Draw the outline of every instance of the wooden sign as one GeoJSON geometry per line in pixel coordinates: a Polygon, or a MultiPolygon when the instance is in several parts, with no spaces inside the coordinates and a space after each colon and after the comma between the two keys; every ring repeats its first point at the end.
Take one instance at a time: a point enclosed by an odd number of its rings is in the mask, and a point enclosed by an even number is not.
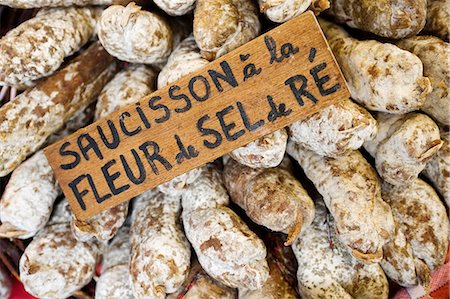
{"type": "Polygon", "coordinates": [[[82,220],[140,194],[179,175],[213,160],[235,149],[314,113],[327,106],[350,96],[342,75],[313,14],[308,12],[262,35],[241,47],[210,63],[203,68],[141,99],[138,103],[129,105],[59,141],[44,150],[59,183],[77,218],[82,220]]]}

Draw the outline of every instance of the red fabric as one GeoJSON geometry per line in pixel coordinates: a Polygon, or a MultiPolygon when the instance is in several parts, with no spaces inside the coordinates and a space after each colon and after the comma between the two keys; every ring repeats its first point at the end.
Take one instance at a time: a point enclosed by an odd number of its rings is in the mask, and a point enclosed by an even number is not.
{"type": "Polygon", "coordinates": [[[423,295],[423,290],[421,287],[403,288],[395,294],[394,299],[426,299],[430,298],[437,299],[446,299],[450,298],[450,244],[447,253],[446,260],[445,264],[440,268],[432,273],[432,279],[430,288],[431,292],[429,295],[423,295]]]}
{"type": "Polygon", "coordinates": [[[23,286],[18,280],[14,279],[13,281],[13,285],[11,294],[9,299],[39,299],[35,297],[34,297],[29,294],[24,290],[23,286]]]}

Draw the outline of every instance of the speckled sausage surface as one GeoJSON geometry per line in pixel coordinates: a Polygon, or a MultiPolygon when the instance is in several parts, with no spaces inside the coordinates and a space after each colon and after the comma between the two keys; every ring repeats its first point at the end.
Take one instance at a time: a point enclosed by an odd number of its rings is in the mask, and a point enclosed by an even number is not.
{"type": "Polygon", "coordinates": [[[393,217],[390,208],[382,199],[379,179],[375,171],[359,152],[355,151],[345,156],[335,159],[322,157],[313,153],[290,141],[288,144],[287,153],[297,160],[308,178],[312,181],[319,192],[323,197],[328,208],[335,219],[339,239],[352,250],[352,254],[357,258],[366,262],[379,262],[382,257],[382,247],[392,236],[394,229],[393,217]]]}
{"type": "Polygon", "coordinates": [[[280,167],[268,169],[253,169],[242,165],[230,158],[225,165],[223,174],[225,184],[232,200],[242,208],[247,214],[251,220],[272,230],[287,233],[289,237],[285,245],[290,245],[305,227],[311,224],[314,217],[314,206],[313,202],[299,181],[288,171],[280,167]]]}
{"type": "Polygon", "coordinates": [[[209,60],[213,60],[244,44],[259,35],[261,27],[258,17],[258,12],[256,7],[252,1],[244,0],[197,0],[196,7],[194,11],[194,26],[193,31],[196,42],[202,52],[203,57],[209,60]]]}
{"type": "Polygon", "coordinates": [[[313,224],[305,230],[293,245],[292,248],[299,264],[297,274],[299,291],[302,298],[311,299],[323,298],[350,299],[361,299],[372,298],[387,299],[389,288],[387,279],[381,268],[377,263],[368,265],[360,262],[353,257],[337,235],[335,225],[332,218],[327,222],[326,212],[325,208],[321,202],[316,202],[316,215],[313,224]]]}
{"type": "Polygon", "coordinates": [[[311,0],[258,0],[259,6],[261,12],[265,13],[268,19],[274,22],[281,23],[285,22],[297,16],[306,11],[313,1],[311,0]]]}
{"type": "Polygon", "coordinates": [[[166,299],[201,299],[205,298],[210,299],[236,299],[236,290],[225,286],[217,281],[211,278],[201,267],[198,261],[194,259],[191,265],[190,271],[188,276],[183,285],[175,293],[167,295],[166,299]]]}
{"type": "Polygon", "coordinates": [[[294,123],[289,126],[289,131],[290,139],[308,149],[322,156],[334,157],[338,157],[346,154],[361,147],[365,141],[373,138],[377,131],[377,122],[367,110],[347,99],[325,108],[317,113],[302,120],[294,123]]]}
{"type": "Polygon", "coordinates": [[[423,63],[424,75],[430,79],[433,91],[429,94],[425,103],[421,109],[438,122],[445,125],[450,125],[450,44],[442,41],[441,39],[431,36],[417,36],[400,41],[396,44],[401,48],[407,50],[418,56],[423,63]]]}
{"type": "Polygon", "coordinates": [[[202,166],[202,174],[188,189],[182,196],[183,211],[182,216],[186,236],[196,252],[199,261],[203,268],[209,275],[225,285],[235,288],[257,289],[262,287],[269,275],[269,271],[266,260],[266,249],[263,243],[231,209],[225,206],[229,201],[227,193],[223,184],[222,177],[218,170],[212,165],[202,166]]]}
{"type": "Polygon", "coordinates": [[[449,220],[446,213],[445,207],[432,187],[420,179],[416,179],[405,186],[393,186],[384,182],[382,190],[382,196],[391,207],[395,220],[399,225],[407,240],[410,244],[415,257],[426,263],[430,270],[434,270],[443,265],[448,245],[449,225],[449,220]]]}
{"type": "Polygon", "coordinates": [[[109,81],[116,71],[116,66],[112,57],[103,49],[99,43],[95,43],[66,66],[50,77],[43,80],[33,88],[27,90],[0,108],[0,176],[4,176],[12,171],[31,154],[38,150],[50,135],[58,130],[78,111],[82,110],[92,102],[100,92],[104,85],[109,81]]]}
{"type": "Polygon", "coordinates": [[[196,71],[204,66],[210,62],[201,56],[200,51],[192,35],[182,41],[174,50],[169,57],[167,63],[160,72],[158,76],[158,88],[161,88],[168,84],[173,82],[177,80],[183,76],[196,71]]]}
{"type": "MultiPolygon", "coordinates": [[[[100,9],[86,8],[66,8],[64,9],[53,9],[24,22],[17,27],[8,32],[0,41],[0,84],[15,86],[19,88],[35,85],[35,80],[48,76],[57,70],[63,62],[64,58],[74,53],[82,47],[91,37],[94,33],[97,18],[100,12],[100,9]]],[[[104,69],[100,65],[100,71],[104,69]]]]}
{"type": "Polygon", "coordinates": [[[158,64],[165,61],[172,51],[173,43],[173,33],[169,23],[160,16],[154,13],[143,10],[134,3],[130,3],[126,7],[119,5],[113,5],[104,10],[97,26],[99,40],[108,52],[113,56],[125,61],[133,63],[158,64]]]}
{"type": "Polygon", "coordinates": [[[52,211],[54,202],[61,191],[55,179],[54,174],[43,152],[39,151],[19,166],[13,173],[0,200],[0,217],[1,221],[0,228],[0,237],[11,237],[25,239],[34,236],[38,231],[44,227],[48,220],[52,211]]]}
{"type": "Polygon", "coordinates": [[[378,113],[376,117],[379,124],[379,131],[375,139],[368,141],[364,145],[366,149],[375,159],[375,164],[378,172],[383,179],[391,184],[398,185],[404,185],[414,180],[425,167],[427,162],[431,160],[441,147],[443,142],[440,138],[439,129],[435,122],[429,117],[423,114],[417,113],[412,113],[404,115],[395,115],[384,113],[378,113]]]}
{"type": "Polygon", "coordinates": [[[236,149],[229,153],[230,157],[242,164],[252,168],[269,168],[278,166],[281,162],[284,156],[288,137],[286,130],[284,128],[264,136],[242,147],[236,149]]]}
{"type": "Polygon", "coordinates": [[[138,102],[143,97],[151,93],[156,90],[156,72],[150,67],[144,65],[134,64],[136,65],[131,64],[128,67],[116,74],[114,78],[109,82],[105,86],[98,97],[95,113],[95,120],[105,117],[114,111],[129,104],[138,102]]]}
{"type": "MultiPolygon", "coordinates": [[[[44,227],[50,217],[53,208],[53,204],[56,198],[62,193],[55,179],[54,174],[45,156],[42,151],[39,151],[19,165],[13,172],[0,199],[0,237],[11,237],[25,239],[35,235],[38,231],[44,227]]],[[[80,111],[65,124],[63,128],[49,137],[46,143],[50,144],[72,133],[88,124],[92,119],[93,112],[90,106],[84,110],[80,111]]]]}
{"type": "Polygon", "coordinates": [[[168,14],[172,16],[178,16],[186,14],[193,10],[195,5],[196,0],[154,0],[154,3],[158,6],[168,14]]]}
{"type": "Polygon", "coordinates": [[[126,2],[123,0],[116,1],[114,0],[0,0],[0,5],[4,5],[16,8],[20,8],[24,9],[29,8],[52,7],[62,7],[77,6],[100,5],[107,5],[118,2],[126,2]]]}
{"type": "Polygon", "coordinates": [[[181,228],[179,217],[181,206],[180,197],[172,197],[151,191],[138,197],[138,201],[141,201],[134,216],[131,229],[130,270],[131,284],[133,293],[136,298],[165,298],[167,293],[174,293],[184,282],[189,272],[190,260],[191,253],[189,244],[181,228]]]}
{"type": "Polygon", "coordinates": [[[279,267],[277,263],[270,255],[267,259],[269,268],[270,269],[269,276],[263,287],[257,290],[253,290],[243,289],[239,290],[239,298],[246,299],[258,299],[262,298],[269,299],[292,299],[299,298],[296,292],[292,286],[284,279],[283,274],[279,267]]]}
{"type": "Polygon", "coordinates": [[[330,0],[331,4],[331,8],[326,12],[335,17],[338,22],[347,24],[348,26],[371,32],[378,35],[390,38],[397,39],[415,35],[419,33],[425,25],[427,10],[427,0],[383,0],[379,1],[365,0],[330,0]]]}
{"type": "Polygon", "coordinates": [[[346,79],[353,99],[367,109],[397,114],[401,114],[420,109],[424,104],[428,94],[432,91],[430,80],[423,76],[423,65],[419,58],[415,55],[399,48],[392,44],[369,40],[360,41],[350,37],[342,28],[320,18],[320,23],[325,35],[346,79]]]}
{"type": "Polygon", "coordinates": [[[443,141],[443,145],[437,153],[427,164],[425,168],[423,173],[431,180],[435,188],[437,189],[444,199],[448,207],[450,207],[450,132],[441,131],[440,135],[443,141]]]}
{"type": "Polygon", "coordinates": [[[407,287],[416,285],[420,282],[425,288],[431,280],[431,272],[424,262],[414,256],[411,246],[407,240],[399,224],[396,222],[396,228],[392,240],[391,240],[383,246],[383,260],[379,263],[388,277],[400,285],[407,287]]]}
{"type": "Polygon", "coordinates": [[[437,36],[444,40],[448,42],[450,41],[450,0],[429,0],[427,8],[427,21],[425,27],[425,31],[437,36]]]}
{"type": "Polygon", "coordinates": [[[133,299],[136,297],[133,296],[129,279],[130,274],[129,271],[130,247],[130,230],[129,226],[124,225],[119,231],[107,248],[103,258],[102,272],[97,282],[95,292],[95,299],[133,299]]]}
{"type": "Polygon", "coordinates": [[[69,217],[66,215],[59,215],[58,210],[61,210],[62,206],[68,207],[67,201],[63,201],[57,208],[56,214],[43,230],[40,231],[33,240],[26,248],[20,260],[19,271],[20,269],[20,278],[27,292],[38,298],[66,298],[72,295],[76,291],[80,289],[92,279],[100,252],[98,245],[94,242],[80,242],[75,239],[70,231],[69,217]]]}

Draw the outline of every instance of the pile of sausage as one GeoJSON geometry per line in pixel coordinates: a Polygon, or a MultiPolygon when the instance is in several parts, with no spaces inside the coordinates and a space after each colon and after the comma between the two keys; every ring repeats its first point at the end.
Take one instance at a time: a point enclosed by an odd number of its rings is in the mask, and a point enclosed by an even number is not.
{"type": "MultiPolygon", "coordinates": [[[[0,0],[0,4],[16,8],[39,9],[35,16],[9,31],[0,41],[0,176],[6,185],[0,199],[0,238],[31,239],[20,260],[20,279],[28,293],[39,298],[68,298],[95,278],[97,298],[389,298],[389,282],[404,286],[420,285],[429,292],[431,272],[443,265],[448,248],[450,191],[450,0],[257,0],[118,0],[0,0]],[[63,196],[42,148],[172,82],[253,39],[269,27],[292,19],[309,9],[319,16],[319,23],[348,83],[352,99],[343,99],[311,116],[235,150],[218,160],[188,172],[141,195],[84,221],[76,219],[63,196]],[[282,239],[278,247],[268,240],[282,239]],[[95,272],[101,262],[101,272],[95,272]]],[[[0,298],[7,298],[11,286],[7,273],[0,268],[0,298]]]]}

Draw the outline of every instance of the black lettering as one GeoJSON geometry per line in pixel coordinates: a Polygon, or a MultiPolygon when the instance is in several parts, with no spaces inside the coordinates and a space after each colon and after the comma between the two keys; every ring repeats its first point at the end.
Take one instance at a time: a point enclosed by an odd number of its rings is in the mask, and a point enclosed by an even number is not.
{"type": "Polygon", "coordinates": [[[228,141],[233,141],[237,139],[245,133],[245,131],[244,130],[240,130],[234,134],[230,136],[230,132],[234,127],[235,129],[236,125],[234,122],[230,123],[227,124],[224,119],[224,116],[230,112],[232,109],[233,111],[233,106],[229,105],[231,106],[228,106],[222,110],[216,113],[216,115],[219,120],[222,129],[228,141]]]}
{"type": "Polygon", "coordinates": [[[270,55],[270,64],[273,64],[273,62],[281,62],[286,58],[288,58],[299,52],[299,48],[298,47],[294,47],[291,43],[286,43],[281,46],[280,55],[279,57],[278,57],[276,41],[271,37],[267,35],[264,37],[264,41],[266,46],[269,51],[270,55]]]}
{"type": "Polygon", "coordinates": [[[86,206],[83,200],[83,198],[88,192],[88,190],[84,189],[84,190],[80,192],[77,187],[80,182],[84,179],[89,175],[83,174],[76,178],[68,184],[72,191],[74,195],[82,210],[86,210],[86,206]]]}
{"type": "Polygon", "coordinates": [[[270,55],[270,64],[273,64],[274,61],[279,62],[277,57],[276,48],[276,43],[274,39],[270,36],[266,35],[264,38],[264,41],[266,46],[269,51],[270,55]]]}
{"type": "Polygon", "coordinates": [[[151,128],[151,125],[143,111],[141,107],[139,102],[135,104],[136,106],[136,110],[138,113],[142,121],[142,122],[147,129],[151,128]]]}
{"type": "Polygon", "coordinates": [[[112,137],[112,141],[109,141],[103,131],[103,129],[101,126],[97,125],[97,130],[102,141],[105,146],[110,149],[114,149],[118,147],[120,140],[117,130],[114,124],[111,120],[108,120],[107,123],[112,137]]]}
{"type": "Polygon", "coordinates": [[[178,113],[182,113],[188,111],[192,106],[191,102],[187,95],[186,95],[182,93],[179,95],[175,95],[174,92],[180,90],[180,86],[176,85],[174,85],[169,88],[169,96],[171,99],[178,100],[184,100],[186,104],[184,107],[180,108],[175,108],[174,110],[178,113]]]}
{"type": "Polygon", "coordinates": [[[238,83],[228,63],[229,62],[224,61],[220,63],[220,65],[223,71],[223,74],[216,72],[218,71],[212,70],[208,70],[208,73],[216,87],[219,92],[221,92],[224,90],[218,79],[220,79],[226,82],[232,86],[233,87],[239,86],[238,85],[238,83]]]}
{"type": "Polygon", "coordinates": [[[258,128],[264,124],[264,120],[260,119],[260,120],[253,124],[252,125],[247,114],[241,102],[236,102],[238,108],[242,119],[247,130],[252,131],[256,130],[258,128]]]}
{"type": "Polygon", "coordinates": [[[102,160],[103,156],[95,140],[88,134],[84,133],[79,136],[77,140],[78,147],[79,147],[82,154],[86,161],[89,161],[89,157],[88,152],[92,149],[100,160],[102,160]],[[83,140],[85,140],[89,143],[87,145],[83,145],[83,140]]]}
{"type": "Polygon", "coordinates": [[[184,159],[189,159],[197,157],[199,153],[195,148],[194,146],[190,145],[186,148],[182,142],[179,136],[175,134],[174,136],[176,140],[178,147],[180,151],[179,152],[176,156],[175,158],[177,163],[180,164],[182,163],[184,159]]]}
{"type": "Polygon", "coordinates": [[[134,175],[129,165],[124,156],[125,155],[120,155],[120,159],[124,167],[127,177],[136,185],[138,185],[142,183],[146,178],[146,172],[144,166],[140,157],[136,151],[137,150],[131,149],[131,154],[132,152],[137,167],[139,171],[139,176],[137,177],[134,175]]]}
{"type": "Polygon", "coordinates": [[[340,88],[340,84],[338,83],[331,87],[332,88],[324,89],[323,85],[327,83],[330,79],[331,78],[327,75],[323,76],[324,77],[319,77],[318,73],[322,70],[326,68],[327,64],[324,62],[314,67],[310,70],[310,74],[313,76],[315,83],[319,90],[321,95],[323,96],[327,96],[335,92],[340,88]]]}
{"type": "Polygon", "coordinates": [[[160,155],[159,154],[160,150],[158,144],[152,141],[147,141],[145,142],[139,146],[139,148],[144,154],[148,162],[151,167],[154,174],[159,175],[159,171],[154,161],[158,161],[164,166],[166,170],[171,170],[172,166],[165,158],[160,155]],[[150,155],[148,148],[148,147],[152,147],[152,152],[150,155]]]}
{"type": "Polygon", "coordinates": [[[284,43],[281,48],[281,52],[283,59],[292,56],[300,51],[298,47],[292,47],[294,46],[290,43],[284,43]]]}
{"type": "Polygon", "coordinates": [[[141,126],[139,126],[135,129],[131,131],[128,130],[125,125],[125,117],[129,117],[131,116],[129,112],[123,112],[120,117],[119,119],[119,123],[122,131],[125,135],[129,136],[133,136],[137,134],[142,131],[142,130],[141,126]]]}
{"type": "Polygon", "coordinates": [[[115,159],[112,160],[108,161],[105,165],[101,167],[101,170],[112,193],[112,194],[117,195],[129,189],[130,185],[126,184],[118,188],[115,186],[114,181],[118,178],[120,177],[120,172],[109,173],[109,168],[117,163],[115,159]]]}
{"type": "Polygon", "coordinates": [[[271,110],[268,114],[268,121],[273,122],[279,118],[290,115],[292,111],[292,109],[286,109],[286,104],[282,103],[278,105],[274,102],[272,96],[267,96],[267,100],[271,109],[271,110]]]}
{"type": "Polygon", "coordinates": [[[75,168],[80,162],[81,159],[79,154],[77,152],[69,150],[66,150],[67,146],[71,146],[70,142],[66,142],[62,144],[59,150],[59,154],[62,156],[70,156],[74,157],[74,161],[66,164],[62,164],[61,163],[60,168],[66,170],[75,168]]]}
{"type": "Polygon", "coordinates": [[[203,143],[206,147],[212,149],[217,147],[221,145],[222,139],[222,138],[221,134],[217,131],[213,129],[203,127],[204,122],[210,119],[209,115],[204,115],[198,120],[197,124],[197,128],[201,134],[203,136],[212,135],[216,138],[214,142],[207,141],[209,140],[204,140],[203,143]]]}
{"type": "Polygon", "coordinates": [[[192,78],[191,79],[188,86],[189,90],[191,94],[197,101],[202,102],[208,99],[210,95],[210,85],[206,78],[200,75],[199,75],[192,78]],[[203,96],[199,96],[195,90],[194,89],[194,83],[200,80],[204,85],[205,93],[203,96]]]}
{"type": "Polygon", "coordinates": [[[89,174],[82,174],[69,183],[69,186],[74,194],[80,206],[83,210],[86,210],[86,207],[83,198],[89,191],[85,189],[83,191],[79,192],[77,185],[84,179],[86,178],[87,179],[93,193],[96,200],[96,202],[100,203],[107,199],[111,197],[111,194],[107,194],[101,197],[98,193],[97,189],[91,175],[89,174]]]}
{"type": "Polygon", "coordinates": [[[285,85],[289,85],[289,86],[297,101],[300,106],[304,106],[304,102],[303,101],[302,96],[306,96],[309,99],[314,103],[317,103],[317,99],[311,94],[306,90],[307,84],[307,79],[305,76],[301,75],[296,75],[291,77],[285,81],[285,85]],[[301,80],[302,84],[300,88],[296,88],[296,82],[297,82],[301,80]]]}
{"type": "Polygon", "coordinates": [[[310,47],[310,51],[308,59],[310,62],[314,62],[313,61],[316,55],[316,50],[313,46],[311,49],[310,47]]]}
{"type": "Polygon", "coordinates": [[[170,118],[170,111],[168,107],[162,104],[159,104],[155,105],[155,102],[162,99],[161,98],[160,96],[153,96],[149,101],[149,107],[153,110],[155,111],[159,109],[163,109],[165,113],[164,116],[155,119],[155,122],[158,123],[162,123],[166,121],[170,118]]]}

